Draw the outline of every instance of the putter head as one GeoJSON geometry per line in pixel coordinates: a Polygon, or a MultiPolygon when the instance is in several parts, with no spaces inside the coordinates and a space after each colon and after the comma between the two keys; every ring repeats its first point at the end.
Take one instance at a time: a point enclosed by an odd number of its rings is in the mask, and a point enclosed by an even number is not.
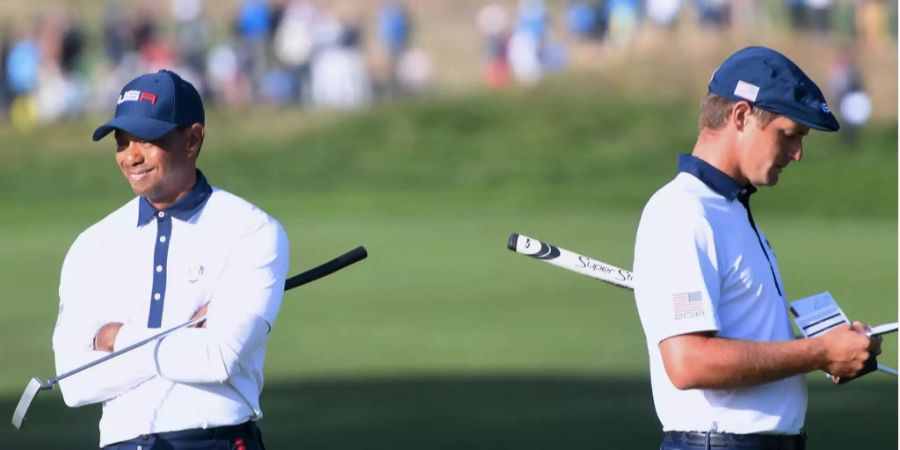
{"type": "Polygon", "coordinates": [[[12,424],[16,429],[20,429],[24,422],[28,408],[41,390],[48,389],[52,389],[52,384],[45,384],[38,378],[34,376],[29,382],[25,389],[15,410],[12,419],[12,424]]]}

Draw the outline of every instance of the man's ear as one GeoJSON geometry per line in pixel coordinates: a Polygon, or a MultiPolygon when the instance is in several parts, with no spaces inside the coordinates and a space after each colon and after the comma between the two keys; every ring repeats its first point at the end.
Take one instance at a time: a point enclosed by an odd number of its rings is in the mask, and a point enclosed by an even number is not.
{"type": "Polygon", "coordinates": [[[748,124],[753,111],[752,107],[747,101],[740,101],[734,104],[730,112],[729,119],[738,131],[743,131],[748,124]]]}
{"type": "Polygon", "coordinates": [[[187,131],[187,137],[188,141],[187,146],[188,154],[194,158],[197,158],[201,149],[205,135],[205,130],[202,124],[198,123],[194,123],[187,131]]]}

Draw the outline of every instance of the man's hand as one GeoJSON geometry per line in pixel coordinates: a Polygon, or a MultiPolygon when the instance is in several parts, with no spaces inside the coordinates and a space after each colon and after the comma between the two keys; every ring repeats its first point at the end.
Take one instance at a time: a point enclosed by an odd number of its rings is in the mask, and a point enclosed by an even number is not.
{"type": "Polygon", "coordinates": [[[94,350],[98,351],[113,352],[116,338],[119,331],[123,324],[119,322],[110,322],[102,326],[95,335],[93,344],[94,350]]]}
{"type": "MultiPolygon", "coordinates": [[[[206,303],[195,311],[191,318],[191,320],[201,317],[207,314],[207,311],[209,303],[206,303]]],[[[191,327],[198,328],[206,328],[207,321],[205,319],[200,322],[191,327]]]]}
{"type": "Polygon", "coordinates": [[[879,355],[881,351],[881,337],[867,337],[868,326],[860,322],[849,324],[841,325],[814,339],[818,339],[824,347],[824,359],[821,369],[832,375],[833,381],[837,382],[839,378],[844,377],[850,378],[856,376],[863,370],[865,363],[871,355],[879,355]]]}

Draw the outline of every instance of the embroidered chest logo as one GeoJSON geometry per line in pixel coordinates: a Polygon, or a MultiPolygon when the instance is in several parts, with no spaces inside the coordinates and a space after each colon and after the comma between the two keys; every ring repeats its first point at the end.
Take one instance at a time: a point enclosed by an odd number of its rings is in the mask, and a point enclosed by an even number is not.
{"type": "Polygon", "coordinates": [[[191,265],[188,270],[188,283],[194,284],[201,279],[205,272],[205,269],[203,265],[191,265]]]}

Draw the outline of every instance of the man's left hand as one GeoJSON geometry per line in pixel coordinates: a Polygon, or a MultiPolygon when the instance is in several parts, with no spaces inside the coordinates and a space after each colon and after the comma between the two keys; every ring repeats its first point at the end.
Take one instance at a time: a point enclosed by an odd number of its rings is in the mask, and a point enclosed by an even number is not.
{"type": "MultiPolygon", "coordinates": [[[[206,315],[209,303],[206,303],[195,311],[191,318],[193,320],[206,315]]],[[[206,328],[207,320],[202,320],[202,321],[192,326],[196,328],[206,328]]]]}

